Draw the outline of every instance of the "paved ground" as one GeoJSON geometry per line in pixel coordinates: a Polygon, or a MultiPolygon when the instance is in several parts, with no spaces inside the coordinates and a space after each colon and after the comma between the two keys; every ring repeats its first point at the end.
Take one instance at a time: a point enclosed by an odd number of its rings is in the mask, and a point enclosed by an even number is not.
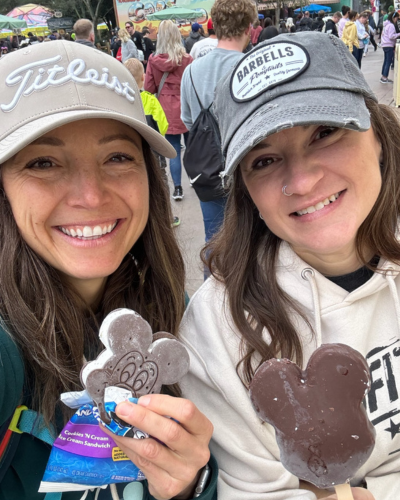
{"type": "MultiPolygon", "coordinates": [[[[187,284],[186,288],[190,296],[192,295],[203,282],[203,271],[199,256],[200,251],[204,243],[204,229],[199,202],[194,190],[190,188],[187,176],[183,168],[182,177],[182,182],[184,194],[184,199],[180,202],[176,202],[172,199],[173,214],[179,216],[181,220],[181,225],[175,229],[186,262],[187,284]]],[[[362,70],[371,88],[377,95],[379,102],[393,106],[393,84],[380,84],[381,69],[383,62],[383,51],[379,48],[375,53],[370,45],[367,56],[363,57],[362,66],[362,70]]],[[[389,75],[389,78],[393,79],[394,75],[392,70],[389,75]]],[[[400,108],[398,108],[399,116],[400,119],[400,108]]]]}

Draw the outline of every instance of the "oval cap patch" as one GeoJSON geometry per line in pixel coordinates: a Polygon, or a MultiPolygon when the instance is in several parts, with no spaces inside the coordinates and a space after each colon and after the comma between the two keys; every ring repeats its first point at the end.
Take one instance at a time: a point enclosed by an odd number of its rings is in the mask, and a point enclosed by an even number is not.
{"type": "Polygon", "coordinates": [[[231,95],[236,102],[245,102],[253,99],[265,91],[295,78],[300,74],[305,71],[309,64],[309,53],[302,47],[293,42],[277,42],[266,45],[259,46],[246,55],[239,63],[236,67],[231,78],[231,95]]]}

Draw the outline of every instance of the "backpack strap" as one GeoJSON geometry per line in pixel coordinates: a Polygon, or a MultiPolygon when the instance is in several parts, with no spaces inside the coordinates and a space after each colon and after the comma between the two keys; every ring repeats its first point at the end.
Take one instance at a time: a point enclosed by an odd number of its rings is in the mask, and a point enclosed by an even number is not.
{"type": "MultiPolygon", "coordinates": [[[[191,69],[191,65],[189,69],[191,81],[199,104],[202,111],[203,110],[205,109],[203,106],[201,101],[199,97],[195,86],[193,81],[191,69]]],[[[212,103],[209,108],[206,109],[209,109],[210,109],[212,103]]]]}
{"type": "MultiPolygon", "coordinates": [[[[56,437],[56,432],[52,425],[49,429],[45,423],[42,415],[22,405],[16,408],[13,415],[8,420],[1,428],[0,433],[0,482],[11,463],[18,447],[20,434],[27,433],[48,444],[52,445],[56,437]]],[[[50,496],[46,495],[45,500],[60,500],[62,495],[57,493],[50,496]]]]}
{"type": "Polygon", "coordinates": [[[158,99],[161,94],[162,89],[167,78],[168,78],[169,72],[164,72],[159,85],[157,93],[155,95],[156,99],[157,97],[158,99]]]}
{"type": "Polygon", "coordinates": [[[18,425],[15,429],[16,432],[25,433],[29,434],[52,446],[56,438],[56,433],[54,428],[52,425],[50,428],[45,424],[43,416],[35,411],[31,410],[24,406],[22,412],[18,425]]]}

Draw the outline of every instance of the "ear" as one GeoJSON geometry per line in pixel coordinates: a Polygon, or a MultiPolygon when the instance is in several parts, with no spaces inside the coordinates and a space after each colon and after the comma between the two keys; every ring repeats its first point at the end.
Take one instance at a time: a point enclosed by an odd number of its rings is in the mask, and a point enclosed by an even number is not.
{"type": "Polygon", "coordinates": [[[90,36],[89,38],[91,42],[94,42],[95,38],[94,32],[92,32],[91,31],[90,36]]]}
{"type": "Polygon", "coordinates": [[[114,354],[121,353],[126,353],[136,348],[139,352],[145,352],[148,348],[152,341],[152,330],[148,322],[146,321],[140,316],[136,314],[122,314],[113,319],[108,328],[108,337],[110,348],[114,354]]]}
{"type": "Polygon", "coordinates": [[[188,371],[190,362],[187,350],[182,343],[175,339],[162,338],[153,342],[151,349],[152,359],[159,359],[158,365],[160,372],[160,379],[163,385],[170,385],[179,381],[188,371]]]}

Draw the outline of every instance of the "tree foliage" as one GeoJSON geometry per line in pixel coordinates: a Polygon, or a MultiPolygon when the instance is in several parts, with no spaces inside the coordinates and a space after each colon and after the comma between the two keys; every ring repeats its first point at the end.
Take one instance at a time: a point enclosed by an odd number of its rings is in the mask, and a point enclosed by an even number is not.
{"type": "Polygon", "coordinates": [[[27,3],[28,3],[27,0],[1,0],[0,5],[0,14],[3,15],[7,15],[13,8],[18,7],[27,3]]]}

